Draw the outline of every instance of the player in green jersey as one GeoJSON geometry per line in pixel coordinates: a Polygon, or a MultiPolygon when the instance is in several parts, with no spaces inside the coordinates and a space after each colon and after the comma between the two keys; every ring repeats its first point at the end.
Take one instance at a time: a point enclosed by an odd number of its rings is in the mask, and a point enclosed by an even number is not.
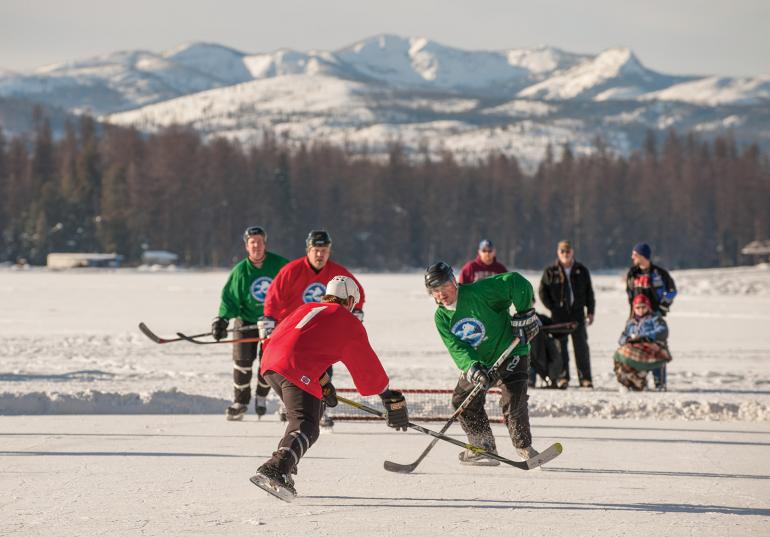
{"type": "MultiPolygon", "coordinates": [[[[540,325],[533,308],[533,288],[525,278],[516,272],[505,273],[464,285],[458,285],[450,266],[442,261],[429,266],[425,274],[425,286],[438,305],[434,318],[437,329],[453,360],[462,373],[454,390],[452,401],[454,408],[458,408],[478,383],[483,389],[460,416],[459,421],[471,444],[496,452],[495,442],[484,406],[486,390],[497,385],[502,392],[500,403],[513,444],[520,456],[526,459],[538,454],[532,447],[528,410],[527,384],[529,364],[529,341],[538,333],[540,325]],[[516,336],[520,340],[497,370],[489,369],[512,343],[516,336]],[[512,321],[509,310],[512,305],[517,312],[512,321]]],[[[496,465],[500,462],[467,450],[460,453],[460,461],[465,464],[496,465]]]]}
{"type": "MultiPolygon", "coordinates": [[[[245,230],[243,237],[247,256],[234,266],[222,291],[219,312],[212,324],[212,335],[217,341],[225,337],[230,319],[235,319],[234,327],[253,325],[262,317],[265,298],[269,287],[274,277],[283,266],[288,263],[287,259],[266,250],[267,235],[264,229],[258,226],[251,226],[245,230]]],[[[251,382],[254,362],[258,355],[260,344],[252,343],[233,344],[233,356],[234,402],[226,409],[226,419],[231,420],[241,420],[246,411],[251,397],[251,382]]],[[[257,373],[258,379],[256,390],[255,407],[258,416],[266,414],[266,397],[270,389],[266,381],[257,373]]],[[[236,337],[255,337],[259,335],[256,330],[235,332],[236,337]]]]}

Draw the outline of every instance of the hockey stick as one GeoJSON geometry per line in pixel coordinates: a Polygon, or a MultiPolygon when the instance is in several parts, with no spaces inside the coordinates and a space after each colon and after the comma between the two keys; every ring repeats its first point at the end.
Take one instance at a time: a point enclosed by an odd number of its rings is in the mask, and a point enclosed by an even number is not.
{"type": "MultiPolygon", "coordinates": [[[[554,443],[545,450],[537,455],[525,461],[514,461],[501,456],[477,446],[463,442],[413,423],[409,422],[408,427],[433,437],[438,440],[442,440],[483,455],[514,467],[525,470],[536,468],[556,458],[563,450],[561,443],[554,443]]],[[[379,418],[386,418],[385,413],[341,396],[337,395],[337,400],[362,411],[381,417],[379,418]]]]}
{"type": "MultiPolygon", "coordinates": [[[[166,339],[168,338],[162,338],[156,335],[144,322],[140,322],[138,326],[141,332],[148,338],[156,343],[161,344],[189,340],[188,338],[198,338],[212,335],[210,331],[204,333],[188,336],[166,339]]],[[[250,325],[234,329],[228,329],[227,332],[232,332],[236,330],[252,329],[256,329],[258,325],[250,325]]]]}
{"type": "MultiPolygon", "coordinates": [[[[401,473],[412,473],[416,468],[429,453],[437,443],[439,438],[435,437],[421,454],[413,463],[405,465],[386,460],[384,463],[384,468],[389,471],[401,473]]],[[[478,393],[482,390],[481,386],[477,384],[461,404],[450,417],[438,434],[444,435],[451,426],[471,403],[478,393]]],[[[519,343],[519,338],[514,338],[513,342],[506,348],[489,370],[490,372],[494,372],[508,357],[512,351],[519,343]]]]}
{"type": "MultiPolygon", "coordinates": [[[[263,338],[238,338],[226,340],[202,341],[193,338],[197,336],[188,336],[178,331],[177,334],[180,338],[182,340],[199,345],[221,344],[238,343],[259,342],[263,341],[263,338]]],[[[236,330],[243,330],[243,327],[236,330]]]]}
{"type": "Polygon", "coordinates": [[[578,323],[574,321],[571,322],[559,323],[548,325],[543,325],[540,329],[542,332],[554,334],[568,334],[574,331],[577,327],[578,323]]]}

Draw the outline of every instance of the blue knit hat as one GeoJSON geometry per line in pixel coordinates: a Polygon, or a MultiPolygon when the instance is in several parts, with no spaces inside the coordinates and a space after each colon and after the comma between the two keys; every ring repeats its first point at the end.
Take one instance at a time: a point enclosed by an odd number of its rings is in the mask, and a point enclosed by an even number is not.
{"type": "Polygon", "coordinates": [[[483,250],[487,249],[489,250],[494,249],[494,246],[491,240],[487,239],[484,239],[480,241],[478,248],[479,250],[483,250]]]}
{"type": "Polygon", "coordinates": [[[649,260],[651,257],[651,247],[647,243],[641,242],[633,246],[633,251],[649,260]]]}

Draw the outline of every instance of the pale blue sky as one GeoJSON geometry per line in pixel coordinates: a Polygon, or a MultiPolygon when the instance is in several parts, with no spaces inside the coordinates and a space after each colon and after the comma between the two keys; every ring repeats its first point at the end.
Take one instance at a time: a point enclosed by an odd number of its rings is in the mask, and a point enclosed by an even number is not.
{"type": "Polygon", "coordinates": [[[734,76],[770,74],[770,0],[510,0],[506,1],[478,0],[312,0],[217,0],[1,0],[0,5],[0,69],[24,70],[48,64],[129,49],[163,50],[188,41],[216,42],[247,52],[263,52],[285,47],[301,50],[339,48],[363,38],[382,33],[427,37],[448,45],[469,49],[502,49],[547,44],[575,52],[594,53],[613,46],[629,46],[648,68],[674,74],[713,74],[734,76]]]}

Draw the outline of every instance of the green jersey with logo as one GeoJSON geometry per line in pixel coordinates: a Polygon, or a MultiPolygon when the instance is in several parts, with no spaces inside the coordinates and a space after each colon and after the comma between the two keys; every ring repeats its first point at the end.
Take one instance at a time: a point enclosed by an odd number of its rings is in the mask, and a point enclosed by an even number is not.
{"type": "MultiPolygon", "coordinates": [[[[531,308],[533,303],[533,289],[530,283],[517,272],[509,272],[471,283],[458,286],[458,293],[454,311],[440,304],[435,313],[435,323],[439,333],[457,367],[464,372],[476,361],[488,367],[492,365],[512,342],[514,337],[510,321],[509,308],[512,304],[517,312],[525,311],[531,308]]],[[[528,344],[516,346],[511,355],[527,355],[530,349],[528,344]]]]}
{"type": "Polygon", "coordinates": [[[238,318],[249,324],[255,323],[263,314],[264,304],[268,289],[273,279],[282,267],[288,263],[288,259],[267,251],[262,267],[256,268],[247,257],[234,266],[222,291],[219,312],[219,316],[230,319],[238,318]]]}

